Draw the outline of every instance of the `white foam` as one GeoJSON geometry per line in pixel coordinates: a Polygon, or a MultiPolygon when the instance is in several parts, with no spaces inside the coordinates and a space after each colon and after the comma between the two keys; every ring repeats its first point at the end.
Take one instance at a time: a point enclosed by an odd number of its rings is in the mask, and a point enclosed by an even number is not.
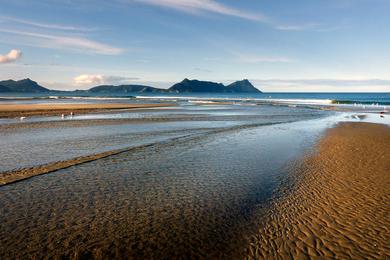
{"type": "Polygon", "coordinates": [[[85,97],[77,96],[74,96],[70,97],[63,97],[64,99],[68,99],[85,100],[127,100],[131,98],[129,97],[85,97]]]}
{"type": "Polygon", "coordinates": [[[232,101],[259,102],[280,104],[295,105],[299,104],[304,105],[333,105],[333,100],[329,99],[283,99],[261,98],[242,98],[236,97],[238,98],[228,97],[207,97],[185,96],[180,96],[182,97],[176,96],[136,96],[137,99],[142,99],[165,100],[177,100],[188,101],[192,103],[204,103],[208,102],[211,103],[217,101],[232,101]]]}

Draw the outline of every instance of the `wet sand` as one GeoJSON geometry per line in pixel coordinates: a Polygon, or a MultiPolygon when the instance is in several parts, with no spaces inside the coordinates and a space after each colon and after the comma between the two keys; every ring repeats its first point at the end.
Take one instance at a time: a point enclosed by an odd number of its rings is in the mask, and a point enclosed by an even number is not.
{"type": "Polygon", "coordinates": [[[54,172],[58,170],[63,169],[74,166],[89,162],[108,157],[109,156],[116,155],[133,149],[131,147],[127,149],[121,149],[104,152],[87,156],[81,156],[73,159],[51,163],[46,164],[34,167],[27,168],[23,168],[19,170],[10,171],[2,172],[0,175],[0,186],[13,183],[31,178],[40,175],[54,172]]]}
{"type": "Polygon", "coordinates": [[[9,170],[0,174],[0,178],[10,178],[0,186],[0,258],[75,258],[177,259],[182,258],[211,259],[237,259],[254,258],[261,259],[326,256],[342,258],[386,258],[389,223],[386,218],[389,214],[386,203],[389,199],[389,183],[384,172],[389,171],[389,128],[381,125],[362,123],[344,123],[328,132],[318,146],[318,152],[310,154],[303,160],[297,160],[317,143],[325,127],[333,126],[318,121],[288,122],[296,117],[309,119],[316,115],[312,110],[288,109],[288,117],[283,118],[283,107],[271,107],[275,113],[267,113],[268,106],[256,109],[253,113],[242,114],[213,114],[206,117],[206,111],[158,115],[142,118],[91,120],[61,120],[57,122],[21,122],[1,126],[0,131],[4,136],[1,150],[3,163],[9,170]],[[284,185],[277,191],[281,179],[284,185]],[[253,121],[253,114],[260,117],[253,121]]]}
{"type": "Polygon", "coordinates": [[[248,253],[250,259],[293,259],[319,258],[360,259],[390,259],[390,210],[389,206],[390,196],[390,127],[384,125],[364,123],[340,123],[336,128],[330,129],[318,145],[318,149],[302,161],[291,176],[292,182],[287,182],[273,201],[271,209],[262,220],[262,224],[257,234],[252,240],[248,253]]]}
{"type": "Polygon", "coordinates": [[[241,127],[217,129],[177,139],[170,138],[165,142],[161,142],[60,169],[50,174],[44,174],[0,187],[0,259],[42,258],[65,259],[79,258],[116,259],[241,259],[245,257],[247,241],[247,230],[254,231],[253,227],[249,221],[256,206],[268,199],[278,182],[277,178],[285,174],[284,162],[292,160],[309,146],[307,141],[316,139],[315,135],[298,124],[285,125],[279,124],[257,127],[241,127]]]}
{"type": "Polygon", "coordinates": [[[102,111],[131,109],[140,108],[154,108],[171,106],[174,104],[142,104],[108,103],[84,104],[52,104],[46,103],[48,104],[0,104],[0,118],[14,117],[21,116],[44,115],[66,114],[67,115],[71,112],[79,114],[79,113],[102,112],[102,111]]]}
{"type": "MultiPolygon", "coordinates": [[[[108,157],[118,155],[122,153],[129,152],[134,152],[140,149],[144,149],[151,146],[156,145],[156,143],[152,144],[147,144],[134,147],[130,147],[121,149],[112,150],[100,153],[84,156],[77,157],[72,159],[50,163],[28,168],[24,168],[16,170],[11,171],[1,172],[0,177],[0,187],[9,184],[21,181],[37,176],[53,172],[75,166],[94,161],[108,157]]],[[[189,134],[182,137],[178,137],[170,139],[170,141],[174,141],[184,139],[193,136],[189,134]]],[[[162,141],[158,143],[161,144],[165,143],[167,141],[162,141]]]]}

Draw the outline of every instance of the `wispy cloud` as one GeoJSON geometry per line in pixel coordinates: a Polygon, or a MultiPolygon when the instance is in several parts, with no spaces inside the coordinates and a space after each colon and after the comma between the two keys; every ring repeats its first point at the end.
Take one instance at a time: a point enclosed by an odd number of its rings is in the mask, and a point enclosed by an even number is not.
{"type": "Polygon", "coordinates": [[[26,31],[16,30],[0,29],[0,32],[22,36],[23,36],[23,41],[21,41],[22,44],[31,45],[41,47],[57,49],[66,49],[79,52],[82,51],[93,53],[109,55],[118,55],[124,52],[124,49],[115,47],[102,43],[88,39],[83,37],[71,36],[63,36],[26,31]]]}
{"type": "Polygon", "coordinates": [[[273,25],[274,29],[282,31],[304,31],[323,32],[329,32],[338,30],[342,28],[342,26],[325,26],[318,24],[313,23],[301,24],[282,24],[274,23],[273,25]]]}
{"type": "Polygon", "coordinates": [[[213,71],[208,69],[202,68],[194,68],[195,71],[208,73],[212,73],[213,71]]]}
{"type": "Polygon", "coordinates": [[[288,63],[293,62],[292,60],[286,57],[274,56],[241,56],[240,59],[241,62],[248,63],[288,63]]]}
{"type": "Polygon", "coordinates": [[[293,60],[287,57],[279,56],[274,56],[251,54],[246,54],[234,52],[232,54],[238,58],[236,59],[240,62],[245,63],[288,63],[293,62],[293,60]]]}
{"type": "Polygon", "coordinates": [[[19,50],[13,49],[8,53],[4,55],[0,55],[0,64],[10,63],[15,61],[21,58],[22,52],[19,50]]]}
{"type": "Polygon", "coordinates": [[[82,32],[95,31],[98,29],[94,28],[89,28],[77,26],[73,26],[57,24],[49,23],[43,23],[30,20],[13,17],[5,16],[0,16],[0,21],[12,22],[14,23],[26,25],[40,28],[49,29],[59,30],[68,31],[77,31],[82,32]]]}
{"type": "Polygon", "coordinates": [[[100,74],[83,74],[78,76],[73,79],[74,84],[78,86],[89,86],[93,85],[112,84],[125,84],[135,80],[139,80],[139,78],[131,77],[112,76],[108,76],[100,74]]]}
{"type": "Polygon", "coordinates": [[[235,8],[218,2],[214,0],[117,0],[124,2],[135,2],[167,8],[189,13],[193,14],[212,13],[228,16],[238,17],[239,18],[262,23],[267,25],[277,30],[284,31],[305,31],[309,30],[320,31],[325,31],[318,27],[318,25],[313,23],[301,24],[289,24],[283,23],[258,11],[255,12],[251,11],[247,11],[235,8]]]}
{"type": "Polygon", "coordinates": [[[301,31],[313,29],[313,25],[312,24],[304,25],[291,25],[285,24],[287,25],[275,25],[274,28],[278,30],[285,31],[301,31]]]}
{"type": "Polygon", "coordinates": [[[217,2],[213,0],[133,0],[136,2],[168,8],[174,9],[186,12],[193,13],[198,13],[207,12],[236,17],[248,20],[257,21],[267,21],[268,19],[267,17],[259,13],[254,13],[247,11],[245,11],[222,4],[217,2]]]}

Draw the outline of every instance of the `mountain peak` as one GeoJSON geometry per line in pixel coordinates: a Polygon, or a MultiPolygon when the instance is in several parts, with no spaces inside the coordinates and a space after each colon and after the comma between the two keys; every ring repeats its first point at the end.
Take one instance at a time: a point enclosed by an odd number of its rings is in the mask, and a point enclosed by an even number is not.
{"type": "Polygon", "coordinates": [[[5,87],[3,92],[5,92],[6,89],[7,91],[8,92],[28,92],[32,93],[43,92],[47,92],[51,90],[45,88],[41,86],[36,82],[28,78],[25,79],[19,80],[20,81],[10,80],[0,81],[0,86],[1,84],[4,88],[5,87]]]}
{"type": "Polygon", "coordinates": [[[30,79],[30,78],[27,78],[20,80],[17,82],[22,83],[37,84],[37,82],[30,79]]]}
{"type": "Polygon", "coordinates": [[[174,84],[173,86],[168,89],[168,91],[179,93],[188,93],[192,92],[203,93],[221,93],[225,92],[225,86],[222,84],[213,82],[205,81],[194,80],[190,80],[186,78],[182,82],[174,84]]]}
{"type": "Polygon", "coordinates": [[[237,81],[227,86],[231,91],[231,92],[250,93],[261,93],[261,91],[254,87],[251,82],[247,79],[242,79],[244,80],[237,81]]]}

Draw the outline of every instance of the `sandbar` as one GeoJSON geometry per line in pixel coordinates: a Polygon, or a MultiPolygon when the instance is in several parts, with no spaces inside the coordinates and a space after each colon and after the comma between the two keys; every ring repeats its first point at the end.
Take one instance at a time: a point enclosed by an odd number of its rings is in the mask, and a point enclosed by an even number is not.
{"type": "Polygon", "coordinates": [[[152,108],[167,107],[175,105],[171,103],[143,104],[137,104],[115,103],[72,104],[62,104],[56,103],[54,104],[46,103],[44,104],[0,104],[0,118],[5,118],[21,116],[46,115],[58,115],[65,114],[67,115],[71,112],[75,114],[78,113],[85,113],[105,111],[114,110],[120,110],[142,108],[152,108]]]}

